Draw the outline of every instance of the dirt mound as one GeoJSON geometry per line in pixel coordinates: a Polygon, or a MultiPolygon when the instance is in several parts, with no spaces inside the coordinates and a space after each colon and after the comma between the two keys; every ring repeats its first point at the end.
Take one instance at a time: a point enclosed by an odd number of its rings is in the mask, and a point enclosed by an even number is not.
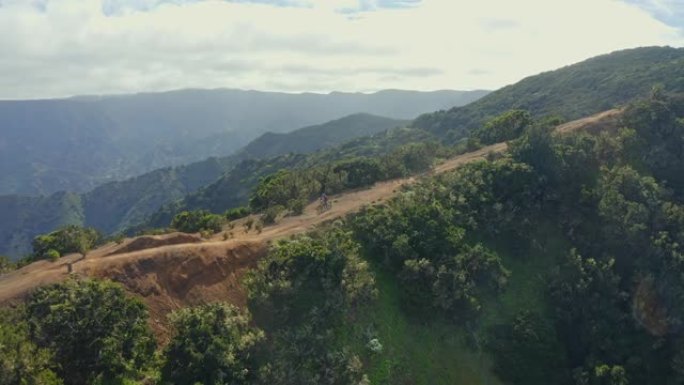
{"type": "Polygon", "coordinates": [[[119,248],[106,255],[107,256],[126,253],[164,246],[171,245],[197,243],[202,242],[202,238],[198,236],[190,234],[177,232],[168,234],[152,236],[142,236],[125,243],[119,248]]]}
{"type": "Polygon", "coordinates": [[[142,298],[149,308],[151,323],[156,334],[161,340],[165,340],[168,335],[167,313],[183,307],[218,301],[225,301],[242,306],[246,304],[246,294],[240,283],[244,273],[266,254],[268,248],[264,243],[232,241],[168,247],[139,255],[134,258],[107,259],[105,263],[84,265],[79,271],[80,275],[111,279],[124,285],[128,291],[142,298]]]}

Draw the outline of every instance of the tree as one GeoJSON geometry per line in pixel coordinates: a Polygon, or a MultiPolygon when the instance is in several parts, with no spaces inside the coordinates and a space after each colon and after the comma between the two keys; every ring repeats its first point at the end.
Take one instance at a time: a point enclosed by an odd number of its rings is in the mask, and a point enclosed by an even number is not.
{"type": "Polygon", "coordinates": [[[16,264],[12,262],[9,258],[9,257],[4,256],[0,256],[0,274],[4,274],[14,270],[16,268],[16,264]]]}
{"type": "Polygon", "coordinates": [[[37,345],[51,350],[59,367],[58,373],[65,381],[67,385],[91,384],[95,381],[109,381],[119,378],[137,379],[149,365],[153,357],[156,345],[147,323],[147,312],[143,304],[138,300],[128,297],[120,285],[107,281],[85,280],[69,280],[63,283],[40,288],[31,294],[27,301],[27,318],[31,332],[37,345]]]}
{"type": "Polygon", "coordinates": [[[370,185],[383,178],[383,173],[379,163],[374,159],[360,157],[341,162],[334,167],[333,171],[337,174],[342,174],[346,175],[346,179],[345,186],[348,188],[356,188],[370,185]]]}
{"type": "Polygon", "coordinates": [[[52,352],[47,349],[37,347],[30,339],[28,325],[21,316],[21,312],[8,309],[0,309],[0,385],[59,385],[63,383],[52,369],[54,365],[52,352]]]}
{"type": "Polygon", "coordinates": [[[208,231],[216,233],[221,231],[224,220],[220,215],[213,214],[205,210],[198,210],[194,211],[184,211],[174,216],[170,224],[170,227],[179,231],[189,233],[208,231]]]}
{"type": "Polygon", "coordinates": [[[495,373],[507,383],[515,385],[540,385],[565,383],[569,376],[561,345],[556,337],[553,324],[542,315],[526,311],[520,311],[514,318],[511,323],[493,326],[489,331],[486,343],[488,350],[492,352],[495,373]]]}
{"type": "Polygon", "coordinates": [[[50,233],[41,235],[35,237],[32,243],[34,259],[47,259],[54,258],[55,253],[49,250],[53,250],[61,256],[71,253],[79,253],[84,256],[90,250],[99,242],[102,237],[98,231],[92,228],[86,228],[74,225],[68,225],[50,233]]]}
{"type": "Polygon", "coordinates": [[[240,310],[233,305],[216,303],[193,308],[183,309],[172,314],[170,318],[176,333],[165,350],[161,378],[163,384],[184,384],[225,385],[253,384],[258,372],[254,354],[265,335],[262,331],[250,325],[250,316],[248,312],[240,310]]]}
{"type": "Polygon", "coordinates": [[[532,124],[533,120],[530,113],[524,110],[510,110],[490,120],[480,129],[473,134],[480,139],[483,143],[490,144],[514,139],[521,135],[525,128],[532,124]]]}

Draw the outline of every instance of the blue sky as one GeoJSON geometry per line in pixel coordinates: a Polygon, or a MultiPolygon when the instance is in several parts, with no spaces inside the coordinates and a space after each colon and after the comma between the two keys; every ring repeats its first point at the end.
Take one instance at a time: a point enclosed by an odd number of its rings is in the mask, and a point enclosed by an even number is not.
{"type": "Polygon", "coordinates": [[[34,98],[165,90],[183,88],[243,88],[292,92],[369,91],[390,88],[427,90],[442,89],[495,89],[528,76],[620,49],[651,45],[684,46],[684,0],[289,0],[0,0],[0,98],[34,98]]]}

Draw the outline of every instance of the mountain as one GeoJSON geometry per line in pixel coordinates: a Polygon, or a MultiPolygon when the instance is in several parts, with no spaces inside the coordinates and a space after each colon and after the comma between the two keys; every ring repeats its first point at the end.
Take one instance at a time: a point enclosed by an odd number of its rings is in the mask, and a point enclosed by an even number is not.
{"type": "Polygon", "coordinates": [[[265,132],[283,133],[305,126],[321,123],[356,113],[369,113],[400,119],[411,119],[420,114],[442,108],[465,104],[485,95],[487,91],[447,91],[425,92],[391,90],[368,94],[359,93],[297,94],[219,89],[215,90],[183,90],[169,92],[111,96],[88,96],[56,100],[0,101],[0,194],[38,195],[64,191],[84,192],[106,182],[121,180],[160,168],[190,163],[212,156],[227,156],[265,132]]]}
{"type": "MultiPolygon", "coordinates": [[[[660,84],[667,91],[684,91],[684,50],[666,47],[649,47],[615,52],[549,72],[530,77],[492,93],[468,105],[421,116],[412,123],[415,142],[435,135],[452,142],[466,137],[471,129],[478,128],[489,118],[510,109],[519,108],[527,109],[535,116],[557,114],[567,119],[572,119],[624,104],[637,97],[647,95],[655,85],[660,84]],[[415,133],[423,130],[424,136],[415,133]]],[[[198,173],[183,169],[168,169],[123,182],[107,185],[94,192],[79,196],[85,224],[91,223],[108,232],[114,232],[136,224],[152,214],[153,221],[146,223],[161,224],[173,213],[183,208],[207,208],[218,212],[232,206],[245,203],[250,189],[260,177],[280,167],[297,167],[318,159],[314,156],[299,160],[282,157],[250,164],[244,157],[217,158],[218,165],[200,164],[193,166],[204,171],[198,173]],[[197,178],[193,183],[183,182],[184,178],[197,178]]],[[[0,206],[0,212],[15,213],[1,218],[0,252],[15,256],[28,249],[26,244],[18,249],[16,239],[29,240],[31,235],[53,229],[29,223],[33,213],[16,211],[18,206],[32,211],[39,208],[46,198],[28,199],[14,196],[0,202],[13,210],[0,206]],[[17,205],[13,200],[20,200],[21,205],[17,205]]],[[[245,149],[241,156],[248,157],[250,153],[267,156],[282,155],[290,151],[279,144],[288,142],[299,150],[316,147],[303,139],[314,135],[298,132],[287,138],[267,135],[245,149]]],[[[358,140],[336,148],[331,156],[339,158],[346,152],[351,154],[376,146],[376,150],[387,150],[387,142],[358,140]]],[[[349,101],[356,96],[370,100],[373,96],[358,94],[343,94],[336,93],[325,96],[308,94],[298,95],[313,102],[318,97],[338,98],[349,101]]],[[[376,93],[391,100],[405,94],[397,91],[376,93]]],[[[63,207],[72,203],[69,199],[60,205],[52,204],[47,208],[63,207]]],[[[60,216],[49,210],[43,214],[51,218],[60,216]]],[[[319,110],[323,104],[309,105],[309,110],[319,110]]],[[[186,91],[209,95],[210,91],[186,91]]],[[[108,120],[102,120],[99,127],[104,129],[108,120]]],[[[101,99],[79,101],[93,103],[101,99]]],[[[61,195],[61,203],[69,195],[61,195]]],[[[266,94],[273,98],[285,96],[266,94]]],[[[332,135],[319,140],[331,140],[332,135]]],[[[330,122],[328,127],[334,127],[336,123],[330,122]]]]}
{"type": "Polygon", "coordinates": [[[422,130],[412,129],[403,127],[385,131],[371,136],[358,138],[334,147],[327,148],[308,155],[300,154],[283,154],[272,158],[256,159],[247,159],[242,161],[214,182],[189,194],[182,199],[165,205],[134,229],[167,227],[174,215],[181,211],[203,209],[217,213],[221,213],[228,209],[247,204],[253,189],[258,183],[261,178],[274,173],[282,169],[302,169],[321,165],[330,164],[335,161],[357,157],[370,157],[384,155],[399,147],[406,144],[423,142],[435,139],[432,135],[422,130]]]}
{"type": "Polygon", "coordinates": [[[575,119],[625,104],[637,97],[646,95],[656,85],[661,85],[667,91],[684,91],[684,48],[658,47],[646,47],[619,51],[596,57],[552,71],[529,77],[491,93],[475,102],[465,106],[423,115],[414,121],[414,126],[456,140],[466,137],[469,132],[480,127],[485,121],[509,109],[524,109],[530,111],[534,116],[551,115],[558,115],[568,120],[575,119]]]}
{"type": "MultiPolygon", "coordinates": [[[[79,194],[59,192],[46,197],[35,197],[16,195],[0,196],[0,211],[4,214],[0,219],[0,255],[5,254],[16,257],[29,251],[30,241],[36,235],[66,224],[75,224],[93,226],[107,235],[140,224],[166,204],[184,198],[204,186],[209,186],[225,173],[234,169],[232,173],[227,174],[230,190],[214,189],[230,202],[224,204],[223,200],[217,198],[217,204],[231,205],[241,203],[249,193],[252,185],[258,181],[258,176],[294,165],[292,161],[261,162],[255,158],[279,156],[294,152],[305,153],[344,142],[358,137],[381,132],[408,123],[404,121],[365,114],[356,114],[321,125],[304,127],[287,134],[264,134],[234,155],[219,158],[214,157],[187,165],[160,169],[126,180],[106,183],[88,192],[79,194]],[[244,182],[251,176],[251,184],[244,182]]],[[[307,158],[300,155],[291,159],[307,158]]]]}
{"type": "Polygon", "coordinates": [[[291,152],[300,153],[310,153],[322,148],[331,147],[357,137],[368,136],[391,128],[405,125],[409,122],[366,114],[355,114],[320,125],[305,127],[286,134],[272,133],[266,133],[250,143],[237,153],[240,155],[252,158],[267,158],[291,152]]]}

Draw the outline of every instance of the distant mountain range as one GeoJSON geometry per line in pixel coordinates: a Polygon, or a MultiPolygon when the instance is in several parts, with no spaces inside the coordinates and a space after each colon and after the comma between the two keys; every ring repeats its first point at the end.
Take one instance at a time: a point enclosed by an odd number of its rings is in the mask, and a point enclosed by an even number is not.
{"type": "Polygon", "coordinates": [[[112,96],[86,96],[67,99],[24,101],[0,101],[0,194],[49,194],[59,191],[84,192],[106,182],[126,179],[159,168],[186,164],[213,156],[227,156],[265,132],[284,133],[305,126],[319,124],[355,113],[368,113],[399,119],[412,119],[422,113],[465,104],[485,95],[487,91],[446,91],[424,92],[390,90],[367,94],[360,93],[298,94],[218,89],[214,90],[192,90],[112,96]]]}

